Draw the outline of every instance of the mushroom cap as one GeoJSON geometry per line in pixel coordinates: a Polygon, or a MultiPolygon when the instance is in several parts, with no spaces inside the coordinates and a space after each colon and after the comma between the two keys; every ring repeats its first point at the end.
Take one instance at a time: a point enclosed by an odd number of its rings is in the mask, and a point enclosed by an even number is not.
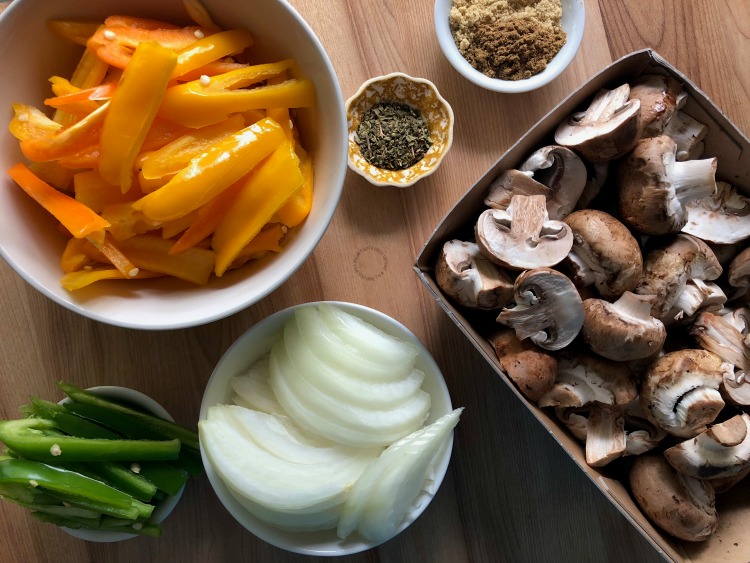
{"type": "Polygon", "coordinates": [[[549,220],[544,196],[539,195],[531,196],[514,195],[507,210],[488,209],[480,215],[475,226],[476,241],[483,254],[495,263],[513,270],[527,270],[556,265],[567,255],[573,243],[573,236],[571,230],[565,223],[549,220]]]}
{"type": "MultiPolygon", "coordinates": [[[[574,242],[571,251],[592,270],[596,288],[603,297],[616,298],[626,291],[632,291],[640,280],[643,264],[641,250],[637,242],[625,225],[609,214],[599,210],[587,209],[573,212],[564,220],[573,230],[574,242]]],[[[577,282],[574,275],[573,282],[577,282]]],[[[575,270],[575,265],[570,268],[575,270]]]]}
{"type": "Polygon", "coordinates": [[[651,303],[649,299],[626,291],[614,304],[601,299],[586,299],[583,303],[585,321],[582,330],[583,339],[592,350],[603,357],[616,361],[628,361],[648,357],[660,350],[666,338],[666,330],[662,322],[650,316],[651,303]]]}
{"type": "Polygon", "coordinates": [[[728,372],[732,372],[732,365],[724,362],[716,355],[704,350],[686,349],[667,353],[656,360],[650,367],[641,383],[640,396],[641,404],[649,419],[673,436],[690,438],[704,431],[717,417],[725,404],[718,390],[724,376],[728,372]]]}
{"type": "Polygon", "coordinates": [[[538,407],[572,407],[579,408],[596,403],[602,405],[622,407],[636,399],[638,393],[636,382],[632,374],[625,364],[612,361],[589,354],[570,355],[566,354],[559,359],[557,375],[554,385],[538,402],[538,407]]]}
{"type": "Polygon", "coordinates": [[[716,531],[718,524],[718,516],[715,506],[715,493],[710,484],[682,475],[673,469],[663,456],[655,454],[637,456],[630,470],[629,480],[633,496],[645,514],[659,527],[678,538],[688,541],[705,541],[716,531]]]}
{"type": "Polygon", "coordinates": [[[445,293],[459,304],[467,307],[491,310],[499,308],[509,303],[513,297],[513,282],[509,275],[487,259],[475,243],[454,240],[445,242],[435,267],[435,274],[437,283],[445,293]]]}
{"type": "Polygon", "coordinates": [[[569,279],[559,272],[548,268],[540,268],[523,272],[516,280],[514,290],[516,306],[502,310],[497,318],[498,322],[509,326],[515,330],[517,337],[521,340],[528,338],[537,345],[546,350],[558,350],[570,344],[578,334],[583,323],[583,309],[581,300],[575,287],[569,279]]]}
{"type": "Polygon", "coordinates": [[[705,241],[718,244],[733,244],[744,240],[750,237],[750,199],[739,194],[732,186],[725,182],[716,182],[716,192],[710,197],[689,201],[685,206],[687,220],[681,231],[695,236],[705,241]]]}
{"type": "Polygon", "coordinates": [[[742,414],[733,417],[726,421],[712,426],[703,433],[665,450],[664,455],[668,462],[679,472],[697,479],[713,479],[733,476],[750,467],[750,415],[742,414]]]}
{"type": "Polygon", "coordinates": [[[519,389],[524,396],[530,400],[535,402],[549,390],[554,384],[557,372],[557,359],[553,356],[540,349],[527,340],[519,341],[513,329],[502,329],[497,331],[489,337],[489,342],[493,347],[503,370],[519,389]]]}
{"type": "Polygon", "coordinates": [[[625,84],[613,90],[601,90],[595,95],[586,111],[574,114],[560,124],[555,132],[554,139],[556,144],[565,146],[575,151],[591,162],[603,162],[619,158],[631,150],[640,135],[639,118],[640,100],[628,100],[630,89],[629,85],[625,84]]]}
{"type": "Polygon", "coordinates": [[[722,272],[721,266],[710,247],[703,241],[690,235],[679,234],[665,240],[658,246],[647,252],[644,261],[642,278],[633,292],[640,295],[650,295],[655,297],[652,309],[652,315],[660,319],[666,316],[685,287],[688,279],[715,280],[722,272]]]}
{"type": "Polygon", "coordinates": [[[727,477],[712,479],[710,483],[714,489],[716,494],[719,495],[726,492],[743,480],[750,474],[750,467],[748,467],[734,475],[727,477]]]}
{"type": "Polygon", "coordinates": [[[746,288],[750,287],[750,247],[748,247],[735,256],[731,262],[728,269],[728,282],[733,287],[742,288],[746,288]]]}
{"type": "Polygon", "coordinates": [[[640,100],[639,123],[643,137],[653,137],[661,134],[666,124],[670,121],[678,106],[678,97],[682,92],[682,83],[668,76],[651,74],[641,76],[631,84],[629,100],[640,100]]]}
{"type": "Polygon", "coordinates": [[[552,193],[552,197],[547,200],[547,208],[549,217],[554,220],[562,220],[573,211],[586,185],[588,173],[585,165],[578,155],[566,147],[555,145],[551,145],[542,148],[531,154],[518,169],[524,172],[532,172],[535,180],[548,187],[552,193]]]}
{"type": "Polygon", "coordinates": [[[486,197],[484,202],[488,207],[496,209],[507,209],[514,195],[543,195],[548,200],[552,198],[553,194],[551,189],[533,178],[533,172],[523,172],[519,170],[511,169],[503,172],[491,183],[486,197]]]}

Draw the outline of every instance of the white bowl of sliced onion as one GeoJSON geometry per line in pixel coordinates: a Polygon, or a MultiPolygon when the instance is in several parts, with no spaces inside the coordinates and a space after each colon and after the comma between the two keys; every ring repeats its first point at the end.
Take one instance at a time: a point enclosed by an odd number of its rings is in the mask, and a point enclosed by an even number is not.
{"type": "Polygon", "coordinates": [[[242,525],[259,538],[282,549],[302,554],[331,556],[353,554],[377,546],[402,532],[426,509],[443,480],[452,452],[453,428],[458,421],[460,409],[454,410],[442,373],[429,352],[406,327],[385,314],[360,305],[336,302],[302,304],[277,312],[245,332],[220,359],[205,389],[200,415],[201,452],[208,478],[221,502],[242,525]]]}

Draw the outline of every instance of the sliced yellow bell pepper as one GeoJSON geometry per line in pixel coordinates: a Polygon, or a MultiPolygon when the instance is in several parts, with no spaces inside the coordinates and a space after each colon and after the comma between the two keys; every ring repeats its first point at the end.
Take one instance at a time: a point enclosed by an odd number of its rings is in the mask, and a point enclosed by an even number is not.
{"type": "Polygon", "coordinates": [[[312,208],[314,177],[314,173],[312,159],[297,146],[297,152],[302,152],[300,167],[304,178],[304,182],[302,186],[278,211],[275,215],[275,219],[289,227],[294,227],[300,224],[309,214],[312,208]]]}
{"type": "Polygon", "coordinates": [[[73,178],[73,183],[76,200],[82,203],[97,213],[101,213],[105,206],[132,201],[133,197],[128,194],[123,194],[119,188],[106,182],[96,170],[90,170],[76,173],[73,178]]]}
{"type": "Polygon", "coordinates": [[[212,240],[212,246],[216,252],[215,274],[220,277],[248,243],[259,233],[261,229],[284,204],[304,184],[304,178],[300,170],[299,160],[290,142],[286,141],[277,149],[252,173],[240,192],[236,200],[215,231],[212,240]]]}
{"type": "Polygon", "coordinates": [[[136,236],[118,243],[119,247],[139,268],[169,275],[200,285],[206,285],[213,268],[215,254],[212,250],[195,247],[175,256],[168,253],[173,243],[169,240],[165,240],[160,236],[147,234],[136,236]]]}
{"type": "Polygon", "coordinates": [[[84,244],[91,244],[84,238],[78,238],[72,237],[67,243],[60,260],[60,264],[63,272],[68,273],[80,270],[85,266],[91,265],[94,261],[84,252],[84,244]]]}
{"type": "Polygon", "coordinates": [[[162,177],[149,180],[144,177],[142,171],[138,173],[138,182],[140,190],[143,194],[149,194],[165,186],[176,174],[170,174],[162,177]]]}
{"type": "Polygon", "coordinates": [[[261,258],[270,252],[278,253],[282,251],[281,240],[286,234],[288,230],[285,226],[279,223],[274,223],[265,227],[245,246],[228,268],[228,270],[235,269],[241,267],[249,261],[261,258]]]}
{"type": "Polygon", "coordinates": [[[67,291],[74,291],[92,284],[98,281],[109,280],[122,280],[145,279],[159,277],[163,277],[163,274],[141,270],[134,276],[125,276],[118,270],[114,268],[96,268],[98,269],[83,270],[66,273],[61,280],[61,284],[67,291]]]}
{"type": "Polygon", "coordinates": [[[100,140],[99,172],[107,182],[120,186],[123,193],[128,192],[132,184],[132,167],[155,117],[168,83],[169,76],[175,67],[177,58],[174,52],[153,42],[143,42],[138,45],[122,77],[110,103],[111,107],[103,125],[100,140]]]}
{"type": "Polygon", "coordinates": [[[195,159],[163,187],[134,202],[132,206],[150,220],[156,222],[163,222],[177,219],[200,207],[245,175],[282,143],[285,138],[283,131],[277,123],[269,119],[264,119],[234,134],[215,144],[195,159]]]}
{"type": "Polygon", "coordinates": [[[115,241],[120,242],[137,234],[141,234],[153,229],[153,226],[141,220],[140,214],[134,211],[131,204],[127,203],[116,203],[105,206],[101,214],[102,218],[108,221],[111,225],[106,229],[115,241]]]}
{"type": "MultiPolygon", "coordinates": [[[[68,114],[73,114],[70,118],[64,114],[56,113],[54,120],[63,124],[69,124],[75,122],[79,117],[83,117],[96,110],[100,105],[89,96],[94,93],[93,90],[83,90],[71,84],[67,79],[53,75],[49,80],[52,85],[52,90],[56,97],[45,99],[44,103],[59,110],[61,109],[68,114]]],[[[99,85],[94,90],[103,88],[99,85]]]]}
{"type": "Polygon", "coordinates": [[[253,44],[253,38],[249,31],[242,29],[237,29],[216,33],[203,38],[182,50],[178,54],[178,62],[172,74],[173,77],[178,77],[207,64],[227,56],[240,53],[253,44]]]}
{"type": "Polygon", "coordinates": [[[94,21],[72,20],[50,20],[47,23],[47,28],[60,38],[85,47],[87,41],[97,30],[102,22],[94,21]]]}
{"type": "MultiPolygon", "coordinates": [[[[101,240],[93,236],[86,237],[91,244],[104,258],[103,263],[107,261],[113,265],[124,276],[130,278],[135,277],[139,274],[139,269],[120,249],[118,245],[113,242],[111,235],[105,232],[101,240]]],[[[86,246],[83,251],[88,251],[86,246]]]]}
{"type": "Polygon", "coordinates": [[[30,196],[49,212],[76,238],[82,238],[109,227],[109,223],[86,206],[71,197],[64,194],[40,179],[24,164],[18,163],[7,171],[11,178],[30,196]]]}
{"type": "Polygon", "coordinates": [[[50,119],[40,110],[32,106],[19,103],[13,103],[12,106],[14,112],[14,116],[9,123],[9,132],[20,141],[49,136],[57,133],[64,127],[60,124],[50,119]]]}
{"type": "Polygon", "coordinates": [[[40,179],[56,188],[65,191],[71,191],[71,183],[75,171],[64,168],[54,161],[39,163],[31,161],[28,165],[29,169],[40,179]]]}
{"type": "Polygon", "coordinates": [[[206,9],[200,1],[201,0],[183,0],[183,5],[191,20],[199,26],[212,32],[216,32],[221,31],[221,28],[217,25],[214,22],[206,9]]]}
{"type": "Polygon", "coordinates": [[[188,229],[196,219],[200,210],[196,210],[181,218],[161,224],[162,239],[171,239],[181,233],[182,233],[188,229]]]}
{"type": "Polygon", "coordinates": [[[245,127],[244,119],[240,116],[235,116],[216,124],[195,130],[190,130],[184,135],[166,145],[160,149],[146,155],[141,162],[141,171],[145,180],[152,180],[176,173],[189,164],[191,160],[204,152],[212,145],[245,127]]]}

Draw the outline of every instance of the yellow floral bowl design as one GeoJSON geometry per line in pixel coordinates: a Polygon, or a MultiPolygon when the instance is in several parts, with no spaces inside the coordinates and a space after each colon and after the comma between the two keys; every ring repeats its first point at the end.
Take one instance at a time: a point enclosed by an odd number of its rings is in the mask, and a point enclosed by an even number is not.
{"type": "Polygon", "coordinates": [[[373,78],[365,82],[353,96],[346,101],[346,109],[348,124],[348,166],[376,186],[394,186],[404,188],[410,186],[434,172],[452,145],[454,115],[451,107],[445,99],[441,96],[433,83],[425,79],[412,77],[402,73],[392,73],[387,75],[373,78]],[[420,161],[405,170],[387,170],[372,165],[362,155],[354,137],[363,116],[368,109],[383,101],[398,101],[419,109],[429,124],[431,147],[420,161]]]}

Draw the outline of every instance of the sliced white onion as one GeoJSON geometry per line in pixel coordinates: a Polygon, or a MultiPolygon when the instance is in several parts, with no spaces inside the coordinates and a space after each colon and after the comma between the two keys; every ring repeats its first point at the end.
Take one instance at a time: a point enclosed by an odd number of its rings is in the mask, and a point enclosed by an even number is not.
{"type": "Polygon", "coordinates": [[[269,356],[267,355],[254,363],[244,374],[235,377],[230,380],[230,385],[241,401],[234,399],[233,402],[254,410],[270,414],[285,414],[268,383],[269,373],[269,356]]]}
{"type": "Polygon", "coordinates": [[[374,542],[382,542],[393,536],[425,484],[428,468],[458,422],[462,407],[440,418],[430,425],[417,431],[389,447],[376,459],[371,462],[357,481],[349,494],[340,518],[337,534],[344,540],[356,529],[365,538],[374,542]]]}

